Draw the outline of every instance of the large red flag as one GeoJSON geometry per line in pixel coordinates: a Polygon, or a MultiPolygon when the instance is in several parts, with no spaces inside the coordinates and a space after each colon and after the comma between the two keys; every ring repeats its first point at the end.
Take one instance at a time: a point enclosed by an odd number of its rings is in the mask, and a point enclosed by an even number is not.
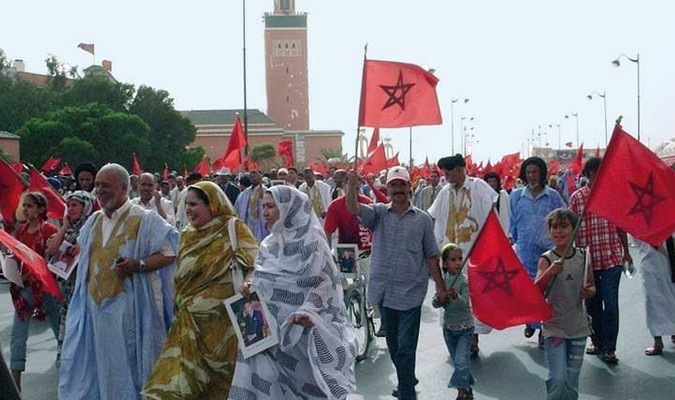
{"type": "Polygon", "coordinates": [[[168,181],[168,179],[170,172],[167,164],[165,162],[165,166],[163,170],[162,177],[163,181],[168,181]]]}
{"type": "Polygon", "coordinates": [[[548,168],[548,172],[549,176],[553,175],[557,175],[559,170],[559,161],[555,158],[550,160],[548,168]]]}
{"type": "Polygon", "coordinates": [[[583,142],[578,149],[575,158],[568,164],[567,169],[568,169],[573,173],[571,174],[576,176],[576,175],[580,174],[582,170],[583,160],[583,142]]]}
{"type": "Polygon", "coordinates": [[[384,147],[381,143],[381,145],[377,146],[376,150],[370,154],[363,164],[361,170],[364,175],[368,173],[372,173],[377,174],[382,170],[387,169],[387,162],[384,147]]]}
{"type": "Polygon", "coordinates": [[[203,157],[202,161],[195,167],[194,171],[197,172],[203,176],[208,176],[210,173],[211,169],[210,169],[208,161],[206,157],[203,157]]]}
{"type": "Polygon", "coordinates": [[[284,168],[288,168],[294,165],[292,146],[293,148],[293,142],[290,140],[285,140],[278,143],[277,151],[277,155],[285,158],[284,168]]]}
{"type": "Polygon", "coordinates": [[[544,321],[550,319],[552,315],[552,310],[541,292],[527,274],[522,264],[514,252],[494,212],[490,212],[484,225],[468,258],[469,289],[474,315],[481,321],[497,329],[501,329],[536,321],[544,321]]]}
{"type": "Polygon", "coordinates": [[[132,169],[132,173],[138,176],[140,176],[143,172],[143,171],[140,166],[140,164],[136,155],[136,153],[133,153],[132,169]]]}
{"type": "Polygon", "coordinates": [[[21,194],[24,190],[18,173],[8,164],[0,158],[0,205],[3,218],[7,221],[15,221],[15,212],[19,204],[21,194]]]}
{"type": "Polygon", "coordinates": [[[594,180],[589,198],[584,209],[608,220],[639,239],[656,246],[662,244],[675,230],[675,173],[650,150],[621,129],[617,123],[600,167],[594,180]]]}
{"type": "Polygon", "coordinates": [[[439,80],[433,74],[416,65],[404,63],[372,60],[364,60],[359,117],[359,126],[392,128],[393,127],[405,127],[423,125],[438,125],[442,123],[441,115],[436,92],[436,86],[439,80]]]}
{"type": "Polygon", "coordinates": [[[372,153],[376,149],[379,144],[380,140],[380,134],[379,127],[375,127],[368,146],[367,153],[368,154],[372,153]]]}
{"type": "Polygon", "coordinates": [[[47,213],[48,217],[53,219],[62,220],[65,214],[66,208],[65,202],[62,198],[52,187],[46,180],[45,177],[32,167],[31,169],[29,191],[39,191],[47,198],[47,213]]]}
{"type": "Polygon", "coordinates": [[[241,150],[246,146],[246,141],[242,125],[238,114],[236,116],[233,129],[228,142],[228,145],[222,157],[214,161],[213,165],[214,169],[220,169],[226,167],[232,170],[238,169],[242,164],[241,150]]]}
{"type": "Polygon", "coordinates": [[[95,55],[95,46],[93,43],[89,44],[85,43],[80,43],[77,47],[93,55],[94,53],[95,55]]]}
{"type": "Polygon", "coordinates": [[[53,275],[48,269],[45,259],[27,246],[13,237],[8,233],[0,229],[0,242],[11,251],[15,258],[23,262],[23,266],[36,280],[42,284],[42,291],[50,294],[61,300],[62,298],[60,290],[53,275]]]}

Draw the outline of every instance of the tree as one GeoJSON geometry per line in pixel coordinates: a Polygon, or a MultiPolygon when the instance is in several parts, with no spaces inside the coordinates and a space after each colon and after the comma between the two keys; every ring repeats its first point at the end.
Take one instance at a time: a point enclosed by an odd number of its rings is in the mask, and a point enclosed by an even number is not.
{"type": "Polygon", "coordinates": [[[17,132],[21,136],[22,158],[36,165],[42,165],[50,155],[59,155],[71,165],[77,165],[76,159],[92,158],[86,159],[99,165],[109,162],[116,162],[130,169],[134,150],[139,156],[141,163],[145,162],[142,156],[150,153],[149,129],[143,120],[136,116],[114,111],[104,105],[91,104],[84,107],[69,107],[49,113],[43,118],[33,118],[17,132]]]}
{"type": "Polygon", "coordinates": [[[152,153],[145,156],[148,170],[160,170],[166,163],[173,167],[181,165],[181,155],[185,150],[186,146],[193,142],[197,131],[190,121],[175,110],[172,99],[166,91],[156,89],[146,86],[140,86],[129,109],[132,114],[138,115],[150,126],[149,139],[152,144],[152,153]]]}
{"type": "Polygon", "coordinates": [[[45,61],[48,71],[50,77],[49,82],[50,88],[56,92],[61,92],[65,89],[67,80],[66,71],[64,64],[60,63],[58,59],[54,55],[50,55],[45,61]]]}
{"type": "Polygon", "coordinates": [[[75,80],[72,85],[62,95],[62,102],[64,106],[85,106],[91,103],[98,103],[107,106],[115,111],[124,112],[128,112],[134,97],[135,88],[132,84],[115,83],[102,77],[94,76],[75,80]]]}
{"type": "Polygon", "coordinates": [[[264,143],[257,145],[253,146],[251,150],[251,160],[257,163],[264,169],[268,169],[269,165],[276,156],[276,150],[274,145],[270,143],[264,143]]]}
{"type": "MultiPolygon", "coordinates": [[[[190,170],[196,167],[205,155],[205,150],[200,146],[196,147],[187,149],[180,154],[180,159],[178,165],[180,169],[187,168],[190,170]]],[[[183,171],[178,171],[181,173],[183,171]]]]}
{"type": "Polygon", "coordinates": [[[329,160],[331,160],[331,163],[346,165],[349,164],[349,158],[347,154],[342,154],[341,150],[331,149],[322,149],[321,152],[323,158],[317,158],[318,160],[323,161],[329,166],[329,160]]]}

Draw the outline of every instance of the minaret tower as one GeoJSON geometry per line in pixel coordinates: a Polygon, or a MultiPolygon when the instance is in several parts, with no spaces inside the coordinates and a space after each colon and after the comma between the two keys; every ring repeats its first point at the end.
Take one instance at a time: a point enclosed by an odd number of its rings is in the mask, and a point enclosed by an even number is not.
{"type": "Polygon", "coordinates": [[[307,47],[307,14],[295,12],[295,0],[274,0],[274,13],[265,13],[265,53],[267,100],[267,114],[282,128],[286,130],[309,130],[308,70],[307,47]]]}

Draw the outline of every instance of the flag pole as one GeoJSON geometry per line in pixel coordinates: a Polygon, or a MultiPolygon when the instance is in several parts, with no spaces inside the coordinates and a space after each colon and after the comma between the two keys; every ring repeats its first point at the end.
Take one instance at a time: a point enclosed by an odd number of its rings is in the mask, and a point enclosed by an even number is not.
{"type": "Polygon", "coordinates": [[[361,109],[363,100],[363,96],[365,85],[366,68],[367,54],[367,50],[368,44],[367,46],[367,42],[364,47],[363,69],[362,78],[362,86],[360,103],[359,118],[359,122],[357,122],[355,144],[354,166],[353,168],[355,173],[357,173],[358,155],[359,139],[360,131],[361,109]]]}

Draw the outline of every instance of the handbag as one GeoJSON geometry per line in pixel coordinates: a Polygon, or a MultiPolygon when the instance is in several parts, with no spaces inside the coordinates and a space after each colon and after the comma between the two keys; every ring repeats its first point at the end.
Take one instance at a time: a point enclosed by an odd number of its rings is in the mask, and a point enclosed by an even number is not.
{"type": "Polygon", "coordinates": [[[244,278],[243,268],[236,259],[236,252],[238,248],[238,242],[236,234],[236,229],[235,225],[237,218],[232,216],[228,221],[228,232],[230,239],[231,246],[233,254],[232,260],[230,266],[231,271],[232,269],[232,279],[234,287],[236,293],[240,289],[243,284],[244,278]]]}

